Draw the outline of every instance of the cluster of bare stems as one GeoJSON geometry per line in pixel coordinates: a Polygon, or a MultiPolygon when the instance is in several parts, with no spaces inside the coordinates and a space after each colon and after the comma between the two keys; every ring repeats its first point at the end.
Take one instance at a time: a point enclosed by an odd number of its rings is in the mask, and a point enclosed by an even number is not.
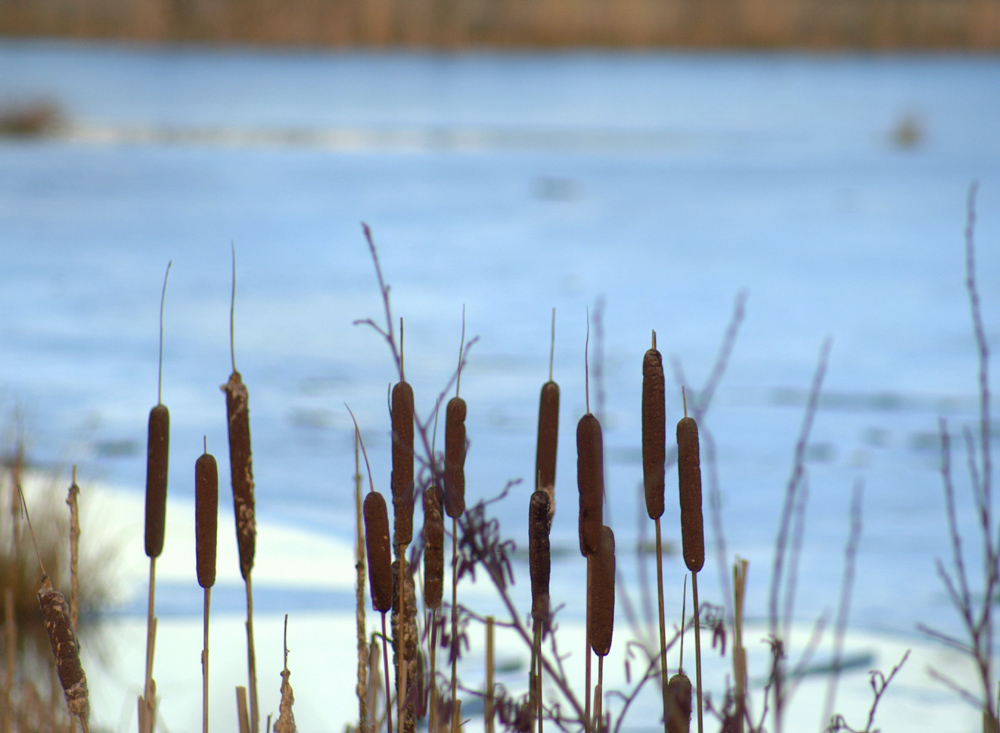
{"type": "Polygon", "coordinates": [[[989,352],[982,317],[976,278],[974,233],[976,216],[975,201],[978,186],[974,182],[968,191],[965,237],[965,284],[970,306],[978,369],[978,429],[964,428],[961,433],[966,452],[968,473],[979,536],[972,538],[981,563],[982,585],[977,587],[974,571],[967,567],[957,517],[957,498],[952,465],[951,435],[944,417],[939,422],[941,445],[941,467],[949,536],[952,554],[950,568],[939,559],[935,567],[959,616],[966,635],[965,639],[923,625],[919,627],[925,634],[967,655],[975,666],[979,690],[973,691],[935,670],[929,673],[982,712],[984,733],[996,733],[1000,728],[1000,692],[995,685],[992,664],[993,640],[993,610],[1000,587],[1000,534],[994,524],[992,489],[990,394],[988,374],[989,352]]]}
{"type": "MultiPolygon", "coordinates": [[[[603,523],[604,490],[600,420],[589,409],[577,428],[580,546],[588,564],[586,680],[584,693],[572,688],[564,664],[570,655],[558,646],[556,614],[548,594],[548,533],[553,515],[559,391],[551,373],[541,392],[535,486],[528,505],[532,607],[529,615],[511,600],[513,542],[502,536],[498,521],[489,516],[490,505],[506,498],[517,481],[511,482],[495,497],[465,508],[462,466],[466,447],[464,400],[458,417],[454,410],[462,370],[475,339],[465,341],[464,320],[458,367],[424,419],[416,413],[403,369],[402,320],[397,339],[387,286],[369,228],[363,229],[372,256],[385,311],[385,324],[368,319],[355,322],[375,329],[388,344],[400,379],[392,394],[393,498],[396,520],[411,532],[413,506],[423,503],[425,528],[405,558],[412,535],[393,534],[397,561],[390,570],[387,504],[371,484],[361,523],[360,473],[357,484],[359,553],[358,625],[360,730],[375,732],[384,718],[378,714],[378,672],[364,626],[362,545],[367,545],[370,588],[375,610],[404,618],[397,608],[401,586],[403,608],[415,612],[417,567],[423,552],[425,600],[421,629],[394,623],[392,639],[383,632],[383,649],[392,644],[397,657],[393,672],[385,656],[384,717],[391,733],[394,708],[399,731],[413,731],[417,720],[427,714],[431,732],[456,731],[461,722],[461,695],[484,697],[487,732],[498,722],[505,730],[540,731],[547,722],[561,730],[617,731],[642,688],[654,681],[662,693],[664,733],[689,730],[695,709],[699,733],[704,729],[703,710],[716,717],[724,731],[758,732],[770,724],[780,733],[782,714],[822,636],[828,613],[817,621],[812,641],[790,672],[785,648],[790,632],[806,501],[805,452],[816,411],[830,345],[824,342],[795,452],[780,521],[770,602],[770,672],[758,708],[750,703],[742,628],[747,561],[736,558],[729,585],[714,442],[710,432],[703,431],[709,477],[709,501],[726,601],[721,607],[697,601],[697,574],[706,559],[701,499],[699,428],[727,365],[744,314],[745,294],[740,294],[712,371],[703,389],[685,394],[685,414],[677,426],[677,446],[669,458],[677,461],[684,560],[692,576],[696,682],[693,686],[683,670],[683,646],[676,675],[668,676],[667,655],[689,629],[683,618],[668,636],[664,616],[660,524],[667,459],[662,358],[654,343],[643,359],[643,460],[647,511],[656,528],[658,624],[648,611],[642,619],[614,569],[614,534],[603,523]],[[527,692],[517,697],[492,682],[492,630],[495,624],[512,630],[532,652],[527,692]],[[721,704],[702,694],[700,628],[703,621],[725,654],[726,634],[733,633],[733,675],[721,704]],[[603,689],[603,660],[611,646],[616,585],[632,634],[626,653],[628,690],[603,689]],[[465,686],[455,677],[455,663],[468,648],[469,628],[474,621],[487,627],[487,688],[465,686]],[[482,616],[457,602],[457,583],[480,572],[488,578],[507,614],[502,620],[482,616]],[[440,617],[444,530],[441,507],[452,517],[452,584],[451,623],[440,617]],[[445,454],[434,450],[438,415],[453,385],[457,394],[447,405],[445,454]],[[451,679],[435,673],[438,645],[445,648],[452,667],[451,679]],[[598,655],[598,685],[591,689],[591,650],[598,655]],[[616,699],[620,710],[613,720],[605,703],[616,699]],[[414,461],[419,467],[413,484],[398,482],[399,473],[412,482],[414,461]],[[397,420],[397,401],[406,405],[404,418],[397,420]],[[554,694],[542,697],[542,677],[554,694]],[[369,521],[369,503],[381,506],[369,521]],[[395,693],[388,682],[395,675],[395,693]],[[461,424],[460,436],[451,426],[461,424]]],[[[852,503],[852,527],[846,546],[844,575],[836,619],[833,671],[821,724],[833,730],[850,730],[833,711],[861,523],[861,485],[857,485],[852,503]]],[[[874,698],[866,730],[870,731],[877,703],[901,664],[886,678],[873,672],[874,698]]],[[[676,358],[673,372],[681,392],[688,383],[676,358]]],[[[600,351],[600,310],[594,315],[600,351]]],[[[603,395],[598,381],[598,415],[603,395]]]]}

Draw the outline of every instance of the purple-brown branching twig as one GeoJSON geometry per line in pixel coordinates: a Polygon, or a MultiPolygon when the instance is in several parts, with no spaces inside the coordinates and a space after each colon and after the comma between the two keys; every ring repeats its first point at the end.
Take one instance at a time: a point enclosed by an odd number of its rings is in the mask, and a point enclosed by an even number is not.
{"type": "Polygon", "coordinates": [[[973,183],[969,188],[965,234],[965,284],[970,306],[977,355],[979,404],[979,454],[977,462],[976,437],[969,429],[963,431],[975,514],[979,528],[984,576],[981,600],[974,600],[968,571],[965,564],[956,508],[956,491],[952,473],[950,435],[943,417],[939,422],[941,438],[941,467],[953,568],[949,571],[941,560],[936,560],[936,568],[952,603],[961,618],[968,641],[962,641],[951,635],[918,624],[918,629],[929,636],[964,651],[975,664],[982,691],[978,697],[941,674],[931,671],[932,675],[961,696],[983,710],[985,731],[998,731],[1000,726],[993,702],[992,648],[993,628],[992,606],[1000,583],[1000,536],[994,536],[991,485],[992,471],[991,454],[990,394],[988,376],[989,352],[982,320],[980,299],[976,281],[974,233],[977,184],[973,183]]]}

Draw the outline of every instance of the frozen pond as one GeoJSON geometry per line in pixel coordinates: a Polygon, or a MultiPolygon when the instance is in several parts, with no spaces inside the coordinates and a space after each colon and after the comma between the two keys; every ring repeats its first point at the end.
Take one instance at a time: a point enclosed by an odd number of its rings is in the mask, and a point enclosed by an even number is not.
{"type": "MultiPolygon", "coordinates": [[[[258,515],[352,541],[353,436],[346,401],[361,421],[377,488],[389,491],[387,388],[395,376],[386,344],[354,319],[385,317],[360,222],[372,226],[396,315],[406,321],[406,372],[424,418],[457,364],[463,304],[473,345],[461,388],[469,407],[468,501],[497,494],[510,478],[531,478],[539,386],[547,379],[551,308],[557,308],[554,377],[563,389],[554,542],[568,550],[553,573],[571,618],[577,614],[575,424],[585,410],[583,352],[588,310],[602,314],[603,339],[591,330],[591,401],[602,388],[609,507],[627,579],[634,582],[641,471],[639,395],[642,357],[654,328],[666,360],[676,356],[695,391],[706,382],[739,292],[747,291],[746,316],[704,426],[715,437],[728,553],[751,558],[748,616],[764,616],[772,549],[806,395],[824,338],[833,339],[823,393],[807,453],[808,501],[796,616],[808,621],[837,602],[852,486],[864,483],[864,521],[850,622],[858,628],[909,633],[919,621],[959,631],[933,562],[948,553],[936,433],[942,415],[955,435],[977,423],[976,362],[964,280],[963,234],[969,184],[978,179],[978,284],[989,343],[1000,355],[1000,62],[997,58],[686,54],[387,55],[81,46],[0,42],[0,100],[46,95],[62,104],[68,123],[58,136],[36,140],[0,139],[0,354],[0,391],[8,420],[23,411],[31,457],[139,492],[144,487],[146,418],[156,399],[158,306],[164,268],[173,261],[166,298],[163,397],[172,414],[171,496],[190,496],[203,435],[228,476],[222,385],[231,370],[228,347],[231,241],[237,247],[236,360],[251,395],[258,515]],[[601,343],[601,379],[593,370],[601,343]]],[[[312,611],[338,599],[254,585],[264,609],[312,611]]],[[[495,508],[505,532],[524,546],[527,489],[522,485],[495,508]]],[[[164,613],[201,614],[192,563],[191,588],[159,595],[164,613]]],[[[971,506],[964,453],[959,438],[954,462],[962,507],[971,506]]],[[[680,605],[681,559],[666,562],[669,604],[680,605]]],[[[717,559],[709,555],[702,599],[718,602],[717,559]]],[[[668,375],[668,423],[682,416],[680,387],[668,375]]],[[[676,500],[667,500],[664,536],[679,543],[676,500]]],[[[975,528],[971,509],[959,513],[969,548],[975,528]]],[[[217,603],[240,611],[236,591],[217,603]]],[[[141,614],[144,597],[125,610],[141,614]]]]}

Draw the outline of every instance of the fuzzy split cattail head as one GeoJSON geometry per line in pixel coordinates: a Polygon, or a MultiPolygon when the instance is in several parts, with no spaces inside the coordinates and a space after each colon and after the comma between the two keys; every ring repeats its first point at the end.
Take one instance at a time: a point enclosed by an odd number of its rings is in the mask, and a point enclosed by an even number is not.
{"type": "Polygon", "coordinates": [[[393,583],[387,507],[385,500],[380,493],[373,491],[366,496],[363,505],[365,528],[365,535],[371,596],[374,610],[384,613],[390,611],[392,607],[393,583]]]}
{"type": "Polygon", "coordinates": [[[657,519],[663,515],[664,509],[665,476],[665,398],[664,375],[661,354],[654,347],[645,352],[643,363],[642,404],[642,444],[644,484],[647,513],[651,519],[657,519]]]}
{"type": "Polygon", "coordinates": [[[603,468],[603,441],[600,423],[592,413],[586,413],[579,421],[577,431],[579,504],[579,528],[581,553],[588,557],[597,554],[600,550],[602,540],[604,483],[603,468]]]}
{"type": "Polygon", "coordinates": [[[689,733],[692,713],[692,683],[686,674],[679,672],[668,680],[666,708],[666,733],[689,733]]]}
{"type": "Polygon", "coordinates": [[[536,482],[536,489],[544,489],[550,494],[550,498],[554,498],[554,491],[558,438],[559,406],[560,393],[558,384],[553,381],[548,381],[541,387],[537,441],[535,478],[536,482]]]}
{"type": "Polygon", "coordinates": [[[705,555],[703,529],[702,496],[698,428],[694,418],[684,417],[677,423],[679,494],[680,502],[683,555],[687,568],[693,572],[699,572],[704,564],[705,555]]]}
{"type": "Polygon", "coordinates": [[[196,514],[195,521],[197,574],[199,585],[204,588],[213,587],[216,576],[218,501],[218,471],[216,459],[211,454],[205,453],[196,460],[195,471],[196,495],[196,514]]]}
{"type": "Polygon", "coordinates": [[[441,508],[441,501],[438,488],[432,485],[425,489],[423,496],[424,528],[424,601],[427,608],[436,609],[441,607],[443,594],[444,542],[444,526],[441,508]]]}
{"type": "Polygon", "coordinates": [[[226,393],[231,478],[241,574],[245,581],[249,578],[254,562],[256,534],[254,488],[248,404],[248,392],[239,372],[234,371],[226,384],[220,388],[226,393]]]}
{"type": "Polygon", "coordinates": [[[590,624],[589,634],[593,651],[600,656],[605,656],[609,653],[612,642],[614,621],[616,564],[615,557],[615,541],[613,531],[605,525],[602,529],[602,536],[600,550],[591,560],[593,562],[589,588],[590,624]]]}
{"type": "Polygon", "coordinates": [[[392,446],[392,464],[391,483],[394,511],[395,544],[402,547],[409,545],[412,540],[414,476],[414,400],[412,388],[407,382],[402,381],[393,386],[391,400],[392,446]]]}
{"type": "Polygon", "coordinates": [[[166,498],[168,477],[169,437],[169,410],[164,404],[157,404],[150,412],[148,426],[145,534],[145,552],[148,557],[155,558],[162,553],[164,541],[166,498]]]}
{"type": "Polygon", "coordinates": [[[550,529],[550,495],[544,490],[539,489],[532,494],[529,506],[529,563],[532,597],[532,617],[547,626],[549,615],[549,586],[551,566],[549,533],[550,529]]]}
{"type": "Polygon", "coordinates": [[[79,644],[70,619],[70,610],[63,594],[53,588],[49,577],[45,574],[38,597],[51,647],[56,663],[56,667],[70,713],[86,722],[89,716],[89,696],[86,676],[79,659],[79,644]]]}
{"type": "Polygon", "coordinates": [[[446,408],[444,494],[447,516],[454,518],[460,517],[465,512],[465,480],[464,469],[466,454],[466,433],[465,422],[467,410],[466,402],[461,398],[456,396],[449,401],[446,408]]]}

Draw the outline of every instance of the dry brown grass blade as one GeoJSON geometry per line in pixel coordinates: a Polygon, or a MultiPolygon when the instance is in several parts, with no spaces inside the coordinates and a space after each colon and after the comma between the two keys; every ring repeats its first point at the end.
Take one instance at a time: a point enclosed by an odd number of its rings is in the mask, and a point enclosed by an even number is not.
{"type": "Polygon", "coordinates": [[[294,697],[293,691],[289,681],[290,673],[288,666],[288,656],[287,635],[288,617],[286,613],[284,621],[284,667],[281,673],[281,697],[279,705],[279,716],[274,727],[274,733],[296,733],[296,728],[293,711],[294,697]]]}
{"type": "Polygon", "coordinates": [[[239,733],[250,733],[250,727],[249,716],[247,710],[247,692],[246,687],[238,686],[236,690],[238,721],[238,727],[239,733]]]}

